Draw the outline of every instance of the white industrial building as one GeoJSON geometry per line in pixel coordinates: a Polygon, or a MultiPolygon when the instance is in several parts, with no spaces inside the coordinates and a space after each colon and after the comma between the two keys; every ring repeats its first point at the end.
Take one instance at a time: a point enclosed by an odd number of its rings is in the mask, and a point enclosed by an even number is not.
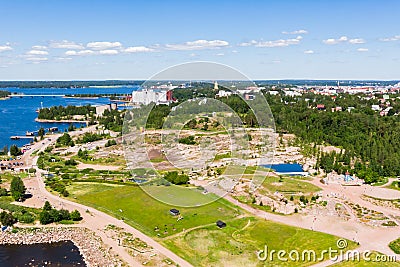
{"type": "Polygon", "coordinates": [[[158,104],[167,104],[167,105],[174,100],[172,97],[172,91],[168,90],[151,90],[145,89],[143,90],[137,91],[133,91],[132,94],[132,103],[135,105],[147,105],[153,102],[153,103],[158,104]]]}

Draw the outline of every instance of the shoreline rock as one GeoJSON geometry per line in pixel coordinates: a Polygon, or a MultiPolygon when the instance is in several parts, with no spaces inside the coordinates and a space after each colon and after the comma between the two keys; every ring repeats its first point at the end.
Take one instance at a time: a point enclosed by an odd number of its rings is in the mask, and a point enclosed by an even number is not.
{"type": "Polygon", "coordinates": [[[60,228],[52,227],[41,227],[39,228],[34,227],[30,228],[18,228],[18,232],[14,233],[8,231],[0,233],[0,245],[12,244],[21,245],[27,245],[43,243],[53,243],[63,241],[71,241],[78,249],[83,258],[84,261],[87,266],[122,266],[123,262],[115,255],[111,254],[109,248],[106,248],[100,237],[96,236],[94,232],[86,228],[80,227],[64,227],[60,228]]]}

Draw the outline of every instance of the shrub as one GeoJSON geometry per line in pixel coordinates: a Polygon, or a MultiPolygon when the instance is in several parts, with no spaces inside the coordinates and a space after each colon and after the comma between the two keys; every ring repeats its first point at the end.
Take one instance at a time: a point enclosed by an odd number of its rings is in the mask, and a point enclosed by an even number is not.
{"type": "Polygon", "coordinates": [[[0,196],[7,196],[8,194],[7,190],[4,188],[0,188],[0,196]]]}
{"type": "Polygon", "coordinates": [[[76,210],[75,210],[71,212],[70,215],[70,219],[74,221],[78,221],[82,220],[82,218],[80,212],[76,210]]]}
{"type": "Polygon", "coordinates": [[[0,220],[2,225],[7,226],[12,226],[15,222],[16,224],[16,220],[13,215],[9,212],[4,211],[0,213],[0,220]]]}

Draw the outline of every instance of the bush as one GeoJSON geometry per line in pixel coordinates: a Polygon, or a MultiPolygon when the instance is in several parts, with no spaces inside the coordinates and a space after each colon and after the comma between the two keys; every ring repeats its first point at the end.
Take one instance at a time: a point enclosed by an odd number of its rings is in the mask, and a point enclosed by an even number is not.
{"type": "Polygon", "coordinates": [[[62,209],[58,211],[59,215],[62,221],[63,220],[70,220],[70,212],[68,210],[62,209]]]}
{"type": "Polygon", "coordinates": [[[189,180],[189,179],[188,175],[183,174],[183,172],[180,176],[177,171],[171,171],[173,172],[168,172],[168,173],[164,175],[164,179],[172,183],[177,185],[186,184],[189,180]]]}
{"type": "Polygon", "coordinates": [[[74,221],[78,221],[82,220],[82,218],[80,212],[76,210],[75,210],[71,212],[70,215],[70,219],[74,221]]]}
{"type": "Polygon", "coordinates": [[[41,212],[39,216],[39,220],[41,224],[45,225],[53,222],[52,218],[49,212],[45,210],[41,212]]]}
{"type": "Polygon", "coordinates": [[[12,226],[15,222],[16,224],[16,220],[12,214],[8,212],[4,211],[0,213],[0,220],[2,225],[7,226],[12,226]]]}
{"type": "Polygon", "coordinates": [[[16,214],[16,218],[19,222],[26,223],[33,223],[35,219],[34,215],[30,214],[32,213],[24,212],[26,213],[16,214]]]}
{"type": "Polygon", "coordinates": [[[73,159],[69,159],[67,160],[63,163],[67,166],[76,166],[78,163],[73,159]]]}
{"type": "Polygon", "coordinates": [[[195,139],[194,141],[194,136],[188,136],[186,137],[185,137],[178,139],[178,142],[183,144],[190,145],[195,145],[196,143],[195,139]]]}
{"type": "Polygon", "coordinates": [[[117,144],[115,140],[113,138],[112,140],[108,140],[106,144],[105,143],[105,147],[109,147],[117,144]]]}
{"type": "Polygon", "coordinates": [[[4,188],[0,188],[0,196],[7,196],[8,194],[7,190],[4,188]]]}

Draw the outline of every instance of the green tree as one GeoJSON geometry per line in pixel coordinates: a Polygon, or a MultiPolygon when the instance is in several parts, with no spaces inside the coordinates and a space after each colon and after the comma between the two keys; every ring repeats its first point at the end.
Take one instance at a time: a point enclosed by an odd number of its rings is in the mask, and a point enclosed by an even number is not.
{"type": "Polygon", "coordinates": [[[11,155],[14,156],[16,156],[21,155],[21,151],[16,145],[12,145],[10,148],[10,150],[9,150],[11,155]]]}
{"type": "Polygon", "coordinates": [[[62,209],[60,211],[59,209],[59,214],[61,218],[61,220],[70,220],[70,212],[68,210],[62,209]]]}
{"type": "Polygon", "coordinates": [[[50,203],[48,202],[50,201],[46,201],[43,207],[44,212],[45,211],[49,211],[52,210],[52,207],[50,203]]]}
{"type": "Polygon", "coordinates": [[[20,177],[13,177],[12,181],[11,182],[10,191],[12,196],[15,200],[19,201],[23,200],[23,199],[25,192],[26,189],[22,180],[20,177]]]}
{"type": "Polygon", "coordinates": [[[16,220],[12,214],[8,212],[4,211],[3,210],[0,214],[0,220],[2,225],[7,226],[12,226],[15,222],[16,224],[16,220]]]}
{"type": "Polygon", "coordinates": [[[51,215],[50,215],[49,211],[43,210],[39,215],[39,220],[41,224],[45,225],[53,222],[52,219],[51,215]]]}
{"type": "Polygon", "coordinates": [[[38,136],[41,137],[42,140],[44,135],[45,135],[45,131],[43,127],[41,127],[38,131],[38,136]]]}

